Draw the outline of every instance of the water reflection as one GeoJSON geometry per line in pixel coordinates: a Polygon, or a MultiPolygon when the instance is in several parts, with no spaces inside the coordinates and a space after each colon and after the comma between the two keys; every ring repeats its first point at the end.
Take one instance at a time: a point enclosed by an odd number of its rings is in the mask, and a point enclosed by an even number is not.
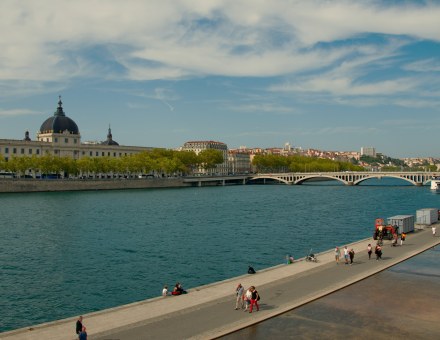
{"type": "Polygon", "coordinates": [[[227,339],[327,339],[364,339],[372,337],[379,339],[402,338],[406,336],[412,339],[429,339],[440,338],[440,328],[438,324],[440,312],[440,268],[438,264],[440,259],[440,247],[436,247],[390,269],[295,310],[225,337],[227,339]]]}

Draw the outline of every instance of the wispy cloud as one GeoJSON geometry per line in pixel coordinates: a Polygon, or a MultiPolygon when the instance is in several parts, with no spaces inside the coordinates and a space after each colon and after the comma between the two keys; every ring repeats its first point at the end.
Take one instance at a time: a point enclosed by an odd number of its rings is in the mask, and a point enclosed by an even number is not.
{"type": "Polygon", "coordinates": [[[17,116],[38,115],[42,113],[41,112],[33,111],[35,110],[23,109],[8,109],[10,110],[0,108],[0,117],[4,117],[17,116]]]}
{"type": "Polygon", "coordinates": [[[428,58],[430,59],[426,59],[414,62],[408,64],[403,66],[403,69],[408,70],[406,71],[425,72],[440,72],[440,59],[428,58]]]}
{"type": "Polygon", "coordinates": [[[247,104],[232,106],[228,106],[228,110],[232,111],[252,113],[265,113],[286,114],[293,114],[291,113],[297,114],[296,110],[292,107],[280,105],[275,103],[257,103],[253,104],[247,104]]]}

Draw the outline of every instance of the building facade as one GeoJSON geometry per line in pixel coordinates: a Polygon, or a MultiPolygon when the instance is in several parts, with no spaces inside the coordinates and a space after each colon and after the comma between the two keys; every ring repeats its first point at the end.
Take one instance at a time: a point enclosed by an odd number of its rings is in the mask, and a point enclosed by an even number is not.
{"type": "Polygon", "coordinates": [[[145,151],[151,151],[153,147],[122,146],[112,139],[112,134],[109,126],[107,138],[104,142],[91,142],[81,143],[81,136],[77,124],[71,119],[65,115],[60,97],[57,109],[52,116],[45,120],[38,131],[35,142],[31,139],[27,130],[24,139],[20,140],[6,139],[0,139],[0,153],[6,161],[14,157],[33,156],[42,156],[47,154],[60,157],[69,157],[75,159],[79,159],[83,157],[121,157],[145,151]]]}
{"type": "Polygon", "coordinates": [[[216,175],[214,174],[222,175],[226,175],[230,172],[229,168],[228,157],[228,149],[226,144],[221,142],[211,141],[187,141],[180,150],[185,151],[194,151],[197,155],[201,152],[208,149],[213,149],[218,150],[222,153],[223,159],[223,163],[218,165],[212,169],[204,169],[202,166],[194,170],[194,175],[216,175]]]}

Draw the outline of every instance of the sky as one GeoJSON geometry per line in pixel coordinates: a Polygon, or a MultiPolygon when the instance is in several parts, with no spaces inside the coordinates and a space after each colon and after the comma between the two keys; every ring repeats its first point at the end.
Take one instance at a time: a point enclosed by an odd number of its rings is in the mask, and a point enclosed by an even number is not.
{"type": "Polygon", "coordinates": [[[360,151],[360,147],[375,147],[377,151],[392,157],[440,157],[439,138],[440,125],[440,1],[389,1],[201,0],[138,0],[74,0],[0,0],[0,139],[22,139],[27,129],[34,140],[43,121],[54,114],[60,94],[66,115],[78,124],[82,141],[104,141],[110,125],[114,139],[121,145],[176,148],[191,140],[211,140],[225,142],[229,148],[248,147],[282,147],[287,142],[294,146],[332,151],[360,151]]]}

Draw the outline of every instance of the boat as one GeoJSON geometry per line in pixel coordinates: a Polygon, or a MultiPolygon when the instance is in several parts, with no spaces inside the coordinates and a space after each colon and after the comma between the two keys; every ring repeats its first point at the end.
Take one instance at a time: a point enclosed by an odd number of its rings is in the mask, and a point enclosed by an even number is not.
{"type": "Polygon", "coordinates": [[[432,177],[431,182],[431,190],[436,191],[434,192],[440,193],[440,176],[434,176],[436,177],[432,177]]]}

